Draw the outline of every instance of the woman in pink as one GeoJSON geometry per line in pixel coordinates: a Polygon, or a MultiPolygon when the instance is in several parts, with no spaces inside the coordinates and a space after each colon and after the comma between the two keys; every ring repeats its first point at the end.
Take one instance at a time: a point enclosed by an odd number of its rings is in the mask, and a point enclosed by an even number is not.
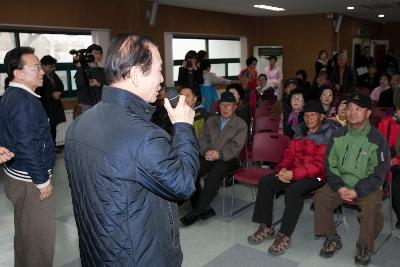
{"type": "Polygon", "coordinates": [[[370,97],[374,104],[376,104],[379,100],[381,93],[391,88],[390,83],[391,78],[390,74],[385,74],[387,73],[380,75],[380,79],[379,81],[380,85],[373,90],[370,95],[370,97]]]}
{"type": "Polygon", "coordinates": [[[275,56],[270,56],[267,58],[269,61],[269,65],[266,66],[264,71],[267,77],[267,88],[271,87],[272,88],[274,89],[275,95],[276,95],[278,99],[280,99],[282,95],[282,85],[283,75],[281,69],[277,66],[276,61],[277,63],[277,57],[275,56]]]}

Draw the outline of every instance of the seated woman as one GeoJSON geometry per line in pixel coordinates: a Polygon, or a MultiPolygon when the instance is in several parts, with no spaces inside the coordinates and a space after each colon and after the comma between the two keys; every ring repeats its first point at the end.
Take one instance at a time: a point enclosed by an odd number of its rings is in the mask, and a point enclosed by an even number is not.
{"type": "Polygon", "coordinates": [[[338,102],[337,109],[337,114],[334,116],[327,118],[330,120],[334,121],[336,126],[339,127],[346,126],[347,122],[346,105],[349,98],[349,97],[350,96],[346,95],[338,102]]]}
{"type": "Polygon", "coordinates": [[[331,117],[335,115],[336,115],[336,108],[334,105],[335,101],[335,97],[334,90],[329,85],[325,85],[327,86],[324,86],[320,96],[320,100],[325,112],[325,116],[327,117],[331,117]]]}
{"type": "Polygon", "coordinates": [[[295,133],[293,129],[299,124],[303,121],[303,108],[305,104],[305,100],[303,94],[303,90],[299,88],[292,90],[289,96],[289,101],[290,105],[283,105],[283,133],[292,139],[295,133]]]}
{"type": "Polygon", "coordinates": [[[280,229],[276,236],[274,241],[267,251],[274,255],[282,255],[290,246],[291,236],[296,226],[304,204],[304,199],[307,194],[316,190],[322,186],[325,182],[324,171],[324,161],[326,146],[331,134],[332,130],[331,124],[322,118],[324,111],[320,102],[316,100],[310,100],[304,108],[304,123],[300,124],[295,127],[295,136],[284,153],[282,161],[275,167],[276,173],[265,176],[259,181],[257,197],[252,220],[260,224],[258,230],[247,239],[250,244],[258,244],[267,239],[271,239],[276,235],[272,225],[273,204],[276,193],[286,191],[285,196],[285,209],[283,215],[280,229]]]}
{"type": "Polygon", "coordinates": [[[197,93],[194,89],[185,87],[179,90],[179,94],[185,96],[185,100],[186,104],[192,108],[195,112],[195,116],[193,125],[195,129],[195,133],[198,138],[200,134],[204,124],[207,119],[209,114],[208,113],[204,108],[202,104],[197,102],[198,97],[197,93]]]}
{"type": "Polygon", "coordinates": [[[389,74],[382,74],[380,77],[379,82],[379,86],[377,87],[371,92],[370,97],[373,102],[373,104],[378,104],[380,97],[381,93],[391,88],[390,83],[391,79],[391,75],[389,74]]]}
{"type": "Polygon", "coordinates": [[[400,144],[399,140],[400,132],[400,99],[396,99],[395,106],[396,104],[396,111],[391,115],[384,118],[379,124],[378,129],[381,134],[386,138],[388,145],[390,149],[392,160],[391,159],[392,165],[392,184],[391,188],[392,194],[392,206],[397,218],[396,228],[400,229],[400,166],[400,144]]]}

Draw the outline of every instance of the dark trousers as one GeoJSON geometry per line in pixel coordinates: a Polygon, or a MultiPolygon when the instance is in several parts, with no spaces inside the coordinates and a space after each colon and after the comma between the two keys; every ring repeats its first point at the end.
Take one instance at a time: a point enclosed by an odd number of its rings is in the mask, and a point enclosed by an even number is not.
{"type": "MultiPolygon", "coordinates": [[[[380,189],[364,197],[355,199],[360,211],[358,218],[360,222],[359,241],[366,241],[370,250],[373,251],[374,247],[374,241],[379,234],[383,226],[383,214],[381,205],[382,199],[382,192],[380,189]]],[[[337,234],[333,216],[334,216],[334,210],[343,202],[338,192],[332,190],[328,184],[327,184],[315,193],[314,197],[315,217],[315,235],[337,234]]]]}
{"type": "Polygon", "coordinates": [[[217,194],[222,180],[225,176],[229,174],[239,166],[239,160],[236,158],[226,161],[217,160],[215,161],[206,161],[204,157],[200,156],[200,169],[195,183],[196,187],[196,192],[192,195],[191,200],[192,205],[195,211],[199,213],[204,212],[208,210],[212,201],[217,194]],[[200,182],[200,178],[205,176],[204,183],[204,188],[201,187],[200,182]]]}
{"type": "Polygon", "coordinates": [[[397,217],[397,222],[400,222],[400,166],[395,166],[393,167],[392,168],[392,184],[391,188],[392,196],[392,206],[394,210],[397,217]]]}
{"type": "Polygon", "coordinates": [[[21,181],[12,178],[5,175],[4,186],[5,194],[12,203],[14,208],[14,224],[15,228],[14,243],[14,251],[15,267],[49,267],[53,266],[53,262],[55,245],[55,232],[54,209],[54,194],[50,197],[44,200],[39,200],[40,192],[33,183],[21,181]]]}
{"type": "Polygon", "coordinates": [[[275,194],[285,190],[285,209],[282,218],[281,226],[279,232],[280,232],[287,236],[291,236],[299,219],[304,204],[304,200],[310,192],[314,191],[321,187],[324,183],[316,178],[308,178],[289,183],[285,183],[279,180],[274,174],[263,176],[258,185],[258,191],[252,220],[257,223],[261,223],[265,224],[270,228],[272,224],[273,205],[275,194]]]}

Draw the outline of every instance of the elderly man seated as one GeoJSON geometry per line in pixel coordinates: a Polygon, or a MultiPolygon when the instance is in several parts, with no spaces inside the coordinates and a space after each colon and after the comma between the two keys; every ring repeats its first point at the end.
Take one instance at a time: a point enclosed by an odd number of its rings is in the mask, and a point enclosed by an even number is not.
{"type": "Polygon", "coordinates": [[[262,177],[258,185],[258,192],[253,217],[253,221],[260,224],[258,230],[247,239],[250,244],[258,244],[267,239],[271,239],[275,236],[275,232],[272,226],[273,204],[276,192],[285,191],[285,206],[280,229],[268,250],[272,255],[282,255],[290,246],[291,240],[291,236],[294,231],[303,207],[305,198],[309,193],[318,189],[325,184],[324,171],[324,158],[326,149],[326,145],[330,137],[332,130],[331,121],[325,120],[323,115],[324,111],[321,103],[316,100],[310,100],[304,108],[304,122],[300,124],[294,129],[295,135],[284,153],[282,161],[276,166],[276,173],[262,177]]]}
{"type": "Polygon", "coordinates": [[[236,105],[236,99],[232,92],[225,92],[221,94],[220,102],[220,115],[211,117],[206,122],[199,137],[200,151],[200,168],[196,183],[196,192],[192,195],[191,200],[193,210],[184,216],[181,220],[182,224],[188,226],[200,219],[207,219],[215,215],[215,211],[209,206],[217,193],[223,177],[227,175],[239,166],[239,161],[238,156],[245,142],[247,134],[247,125],[243,120],[235,115],[236,105]],[[205,176],[203,189],[200,184],[200,178],[205,176]]]}
{"type": "Polygon", "coordinates": [[[327,179],[327,184],[316,192],[314,199],[315,209],[315,235],[324,236],[325,240],[320,251],[321,257],[330,258],[343,246],[335,226],[333,216],[334,210],[345,201],[356,203],[360,210],[359,216],[360,228],[358,239],[356,244],[355,263],[362,266],[369,265],[374,245],[374,240],[379,234],[383,226],[383,216],[381,204],[382,200],[382,185],[390,165],[390,152],[385,139],[369,122],[369,117],[371,113],[372,102],[369,96],[359,93],[353,93],[347,103],[347,126],[340,128],[333,133],[327,147],[325,162],[325,167],[327,179]]]}

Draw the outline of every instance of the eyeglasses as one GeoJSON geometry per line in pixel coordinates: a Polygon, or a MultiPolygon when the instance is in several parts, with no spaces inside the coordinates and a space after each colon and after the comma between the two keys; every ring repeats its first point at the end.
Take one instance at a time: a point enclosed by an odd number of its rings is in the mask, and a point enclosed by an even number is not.
{"type": "Polygon", "coordinates": [[[26,69],[37,72],[40,72],[42,69],[40,65],[36,65],[33,67],[23,66],[18,69],[26,69]]]}
{"type": "Polygon", "coordinates": [[[327,96],[333,96],[333,94],[329,92],[325,92],[323,93],[322,94],[322,95],[327,96]]]}

